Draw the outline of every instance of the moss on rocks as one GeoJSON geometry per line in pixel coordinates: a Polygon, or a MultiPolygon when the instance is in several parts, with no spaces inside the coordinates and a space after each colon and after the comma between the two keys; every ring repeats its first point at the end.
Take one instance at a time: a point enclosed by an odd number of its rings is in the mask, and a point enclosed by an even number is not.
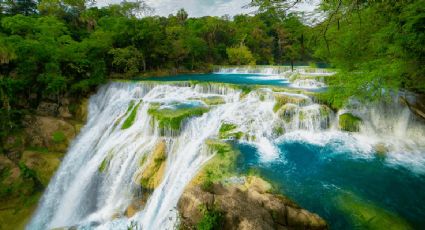
{"type": "Polygon", "coordinates": [[[223,97],[219,96],[213,96],[209,97],[204,97],[199,99],[202,100],[205,104],[210,105],[218,105],[223,104],[225,103],[225,99],[224,101],[223,97]]]}
{"type": "Polygon", "coordinates": [[[276,112],[288,103],[300,105],[306,104],[308,100],[308,99],[303,97],[295,96],[280,94],[275,94],[275,104],[273,108],[273,111],[276,112]]]}
{"type": "Polygon", "coordinates": [[[205,143],[210,151],[216,154],[213,158],[209,160],[191,182],[192,185],[201,185],[202,189],[209,190],[213,183],[220,181],[224,179],[232,176],[236,174],[235,168],[235,164],[238,154],[238,152],[234,150],[230,144],[220,140],[208,139],[205,143]]]}
{"type": "Polygon", "coordinates": [[[155,147],[152,153],[150,158],[147,163],[147,165],[138,179],[143,189],[154,190],[161,182],[165,171],[166,163],[166,145],[165,141],[160,141],[155,147]]]}
{"type": "Polygon", "coordinates": [[[243,134],[243,133],[239,131],[235,131],[236,128],[237,130],[237,126],[235,124],[231,123],[224,123],[220,126],[219,133],[219,138],[222,139],[238,139],[242,138],[243,134]]]}
{"type": "Polygon", "coordinates": [[[188,118],[193,117],[200,116],[209,110],[208,108],[204,107],[180,108],[173,109],[167,108],[163,108],[158,104],[151,104],[150,108],[149,108],[148,112],[154,119],[159,124],[159,128],[162,130],[170,129],[174,131],[179,131],[184,120],[188,118]]]}
{"type": "Polygon", "coordinates": [[[278,116],[283,120],[286,122],[290,122],[295,114],[298,107],[297,105],[290,103],[288,103],[282,106],[281,107],[278,112],[278,116]]]}
{"type": "Polygon", "coordinates": [[[129,114],[126,119],[123,123],[123,124],[121,128],[122,130],[130,128],[133,124],[137,115],[137,112],[140,105],[142,101],[141,101],[136,105],[134,107],[134,101],[131,101],[127,110],[126,115],[129,114]]]}
{"type": "Polygon", "coordinates": [[[360,127],[360,125],[362,122],[361,118],[357,117],[350,113],[344,113],[339,116],[339,125],[340,129],[346,131],[351,132],[355,132],[359,131],[360,127]]]}

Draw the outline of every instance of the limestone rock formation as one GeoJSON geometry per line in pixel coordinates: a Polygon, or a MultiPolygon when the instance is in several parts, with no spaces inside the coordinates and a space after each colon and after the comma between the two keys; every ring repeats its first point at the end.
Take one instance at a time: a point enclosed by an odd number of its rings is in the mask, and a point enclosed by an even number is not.
{"type": "Polygon", "coordinates": [[[179,201],[178,207],[181,217],[181,227],[184,229],[192,229],[200,223],[205,216],[205,209],[221,213],[221,219],[219,224],[221,229],[327,229],[327,225],[325,221],[317,215],[301,208],[293,202],[281,195],[274,194],[270,193],[271,188],[270,184],[257,177],[249,177],[244,185],[233,184],[227,185],[223,185],[219,183],[215,183],[210,191],[205,191],[198,185],[189,186],[185,191],[179,201]]]}

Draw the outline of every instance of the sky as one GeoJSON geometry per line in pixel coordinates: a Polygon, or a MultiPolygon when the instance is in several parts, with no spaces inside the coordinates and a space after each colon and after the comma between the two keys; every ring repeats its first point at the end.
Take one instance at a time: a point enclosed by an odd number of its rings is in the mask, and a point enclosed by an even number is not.
{"type": "MultiPolygon", "coordinates": [[[[256,9],[244,9],[243,6],[246,6],[251,0],[145,0],[146,3],[155,10],[154,15],[167,16],[170,14],[175,14],[179,9],[184,8],[188,13],[190,17],[200,17],[208,15],[213,16],[221,16],[227,14],[233,16],[237,14],[248,13],[252,12],[256,9]]],[[[303,4],[298,7],[303,11],[311,12],[314,8],[314,2],[318,2],[316,0],[312,0],[312,3],[308,4],[303,4]]],[[[104,6],[113,3],[119,3],[121,0],[98,0],[97,2],[99,6],[104,6]]]]}

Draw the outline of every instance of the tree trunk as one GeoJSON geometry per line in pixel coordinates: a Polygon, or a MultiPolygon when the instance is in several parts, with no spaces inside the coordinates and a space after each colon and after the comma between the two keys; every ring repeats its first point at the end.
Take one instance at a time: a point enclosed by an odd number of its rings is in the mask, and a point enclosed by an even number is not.
{"type": "Polygon", "coordinates": [[[291,67],[292,73],[294,70],[294,63],[292,59],[291,61],[291,67]]]}

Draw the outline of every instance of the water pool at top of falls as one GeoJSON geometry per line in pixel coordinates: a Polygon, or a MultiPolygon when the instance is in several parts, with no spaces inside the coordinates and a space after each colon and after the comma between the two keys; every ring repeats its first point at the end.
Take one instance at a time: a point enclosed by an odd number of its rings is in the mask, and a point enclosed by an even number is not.
{"type": "MultiPolygon", "coordinates": [[[[80,229],[126,229],[132,222],[144,229],[173,229],[179,221],[175,207],[185,187],[198,171],[212,156],[205,148],[205,140],[216,137],[223,122],[237,124],[237,130],[244,134],[240,141],[230,140],[240,152],[237,164],[239,172],[245,173],[254,170],[278,186],[279,190],[305,208],[317,213],[328,221],[331,229],[353,229],[376,228],[376,216],[382,228],[391,229],[389,224],[420,229],[425,228],[425,126],[417,121],[404,106],[359,106],[353,111],[364,120],[358,133],[341,132],[338,128],[338,115],[313,101],[308,95],[275,91],[264,85],[242,96],[241,90],[221,84],[167,83],[171,78],[159,78],[160,83],[151,81],[129,82],[112,82],[102,87],[90,100],[88,122],[71,146],[61,165],[45,192],[37,210],[27,229],[32,230],[76,226],[80,229]],[[156,143],[164,139],[167,151],[166,167],[162,181],[149,198],[145,206],[129,219],[123,213],[139,192],[141,186],[134,181],[143,169],[138,163],[151,153],[156,143]],[[187,118],[179,132],[161,132],[148,111],[152,103],[166,109],[187,109],[199,107],[210,107],[203,115],[187,118]],[[289,120],[274,110],[275,97],[291,97],[289,120]],[[138,111],[134,123],[127,129],[120,128],[128,114],[129,108],[137,103],[141,105],[133,107],[138,111]],[[389,149],[385,155],[376,154],[374,148],[377,144],[384,145],[389,149]],[[215,105],[207,105],[202,98],[222,98],[222,102],[215,105]],[[104,173],[99,170],[105,159],[109,159],[104,173]],[[278,133],[276,127],[282,129],[278,133]]],[[[241,84],[261,77],[272,86],[285,84],[278,74],[267,80],[269,72],[256,74],[225,71],[221,74],[199,75],[184,75],[192,80],[201,81],[203,77],[211,78],[207,82],[223,79],[241,84]]]]}
{"type": "Polygon", "coordinates": [[[297,74],[312,77],[319,77],[328,76],[333,74],[330,70],[324,69],[315,69],[304,67],[298,67],[293,71],[288,68],[282,67],[279,69],[267,68],[259,69],[239,68],[231,69],[223,68],[217,69],[214,73],[206,74],[184,74],[171,76],[144,78],[139,80],[149,80],[166,82],[171,81],[187,81],[210,82],[215,82],[245,85],[264,85],[294,88],[302,88],[316,91],[321,90],[326,87],[322,82],[311,79],[301,79],[290,82],[292,81],[289,80],[297,74]]]}
{"type": "Polygon", "coordinates": [[[156,78],[147,78],[144,80],[164,81],[162,82],[173,81],[188,81],[211,82],[216,82],[236,84],[257,85],[287,86],[286,87],[290,86],[290,82],[285,78],[281,76],[273,75],[248,74],[183,74],[185,75],[168,76],[156,78]]]}

